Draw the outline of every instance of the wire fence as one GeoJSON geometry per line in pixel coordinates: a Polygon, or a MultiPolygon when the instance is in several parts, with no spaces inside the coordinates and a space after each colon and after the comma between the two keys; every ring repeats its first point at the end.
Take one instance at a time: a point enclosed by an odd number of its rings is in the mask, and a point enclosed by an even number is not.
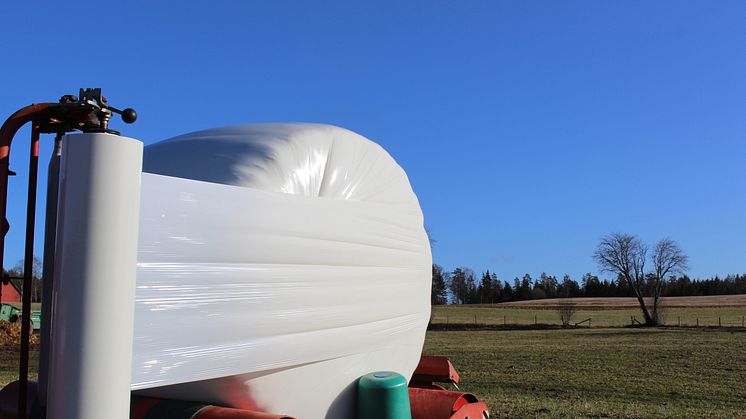
{"type": "MultiPolygon", "coordinates": [[[[431,327],[436,328],[446,329],[450,326],[454,328],[473,327],[534,328],[545,327],[549,328],[564,327],[618,327],[635,326],[644,324],[643,317],[637,313],[632,314],[627,310],[592,311],[578,313],[565,322],[559,314],[553,314],[546,310],[540,310],[533,312],[529,310],[522,310],[518,313],[467,313],[459,312],[454,310],[451,314],[434,313],[430,322],[431,327]]],[[[664,315],[661,326],[672,327],[741,328],[746,328],[746,308],[743,308],[744,314],[732,313],[721,315],[704,313],[676,314],[670,314],[664,315]]]]}

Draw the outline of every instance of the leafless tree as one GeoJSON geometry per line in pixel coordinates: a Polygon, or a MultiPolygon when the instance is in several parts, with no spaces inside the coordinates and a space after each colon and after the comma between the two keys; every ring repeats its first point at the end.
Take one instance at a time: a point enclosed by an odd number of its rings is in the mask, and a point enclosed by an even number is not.
{"type": "Polygon", "coordinates": [[[663,321],[663,311],[660,303],[665,282],[665,278],[669,275],[679,275],[684,273],[688,268],[688,258],[676,242],[668,238],[664,238],[657,243],[651,256],[653,268],[651,278],[651,282],[653,297],[653,310],[652,315],[656,323],[659,324],[663,321]]]}
{"type": "Polygon", "coordinates": [[[642,293],[645,282],[644,270],[647,252],[647,247],[635,236],[619,233],[612,233],[602,238],[593,256],[602,270],[618,274],[633,290],[639,302],[646,324],[653,324],[653,320],[646,306],[642,293]]]}
{"type": "Polygon", "coordinates": [[[612,233],[602,238],[593,256],[602,270],[616,274],[626,282],[634,292],[640,306],[646,325],[650,326],[657,325],[661,320],[659,310],[666,275],[682,273],[687,269],[687,257],[676,243],[670,239],[664,239],[658,242],[654,248],[651,257],[653,271],[646,275],[645,271],[648,249],[636,236],[619,233],[612,233]],[[647,305],[643,293],[650,288],[653,300],[652,312],[647,305]]]}
{"type": "MultiPolygon", "coordinates": [[[[41,295],[42,285],[41,281],[42,271],[42,261],[37,256],[33,256],[31,283],[32,287],[31,290],[32,302],[37,302],[41,301],[41,295]]],[[[20,278],[24,276],[24,260],[20,259],[16,264],[8,273],[13,277],[20,278]]],[[[12,279],[12,281],[18,290],[23,290],[23,279],[12,279]]]]}
{"type": "Polygon", "coordinates": [[[561,301],[558,306],[557,311],[560,316],[563,328],[569,326],[572,317],[577,310],[576,304],[570,301],[561,301]]]}

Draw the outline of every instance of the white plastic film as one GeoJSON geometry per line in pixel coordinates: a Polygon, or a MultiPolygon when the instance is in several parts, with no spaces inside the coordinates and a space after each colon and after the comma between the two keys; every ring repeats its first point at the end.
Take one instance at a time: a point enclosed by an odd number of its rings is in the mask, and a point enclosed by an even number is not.
{"type": "Polygon", "coordinates": [[[306,418],[352,418],[356,378],[375,370],[392,370],[409,377],[419,360],[429,315],[431,256],[420,207],[403,170],[381,147],[350,131],[325,125],[271,124],[223,128],[191,134],[146,147],[143,179],[136,301],[133,374],[132,388],[148,395],[212,402],[306,418]]]}
{"type": "Polygon", "coordinates": [[[49,387],[56,390],[48,393],[47,414],[50,419],[65,418],[92,419],[129,417],[135,296],[141,164],[143,145],[137,140],[104,133],[68,135],[64,137],[61,163],[53,301],[54,325],[51,336],[49,387]]]}

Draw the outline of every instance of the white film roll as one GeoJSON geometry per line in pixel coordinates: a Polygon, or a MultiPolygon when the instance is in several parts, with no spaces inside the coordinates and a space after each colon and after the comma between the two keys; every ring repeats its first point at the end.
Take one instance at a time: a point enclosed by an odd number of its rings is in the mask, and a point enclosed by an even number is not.
{"type": "Polygon", "coordinates": [[[83,419],[128,418],[129,412],[133,326],[142,158],[143,144],[138,140],[105,133],[70,134],[64,137],[60,177],[54,290],[53,294],[55,326],[51,338],[50,392],[47,412],[50,419],[73,418],[83,419]]]}

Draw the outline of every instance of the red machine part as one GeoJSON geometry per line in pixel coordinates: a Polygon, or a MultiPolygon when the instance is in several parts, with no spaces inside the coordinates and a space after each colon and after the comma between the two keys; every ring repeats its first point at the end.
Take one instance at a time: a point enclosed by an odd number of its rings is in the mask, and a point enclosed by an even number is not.
{"type": "MultiPolygon", "coordinates": [[[[448,358],[444,356],[422,356],[418,365],[414,371],[410,386],[424,388],[431,388],[435,382],[458,384],[461,378],[448,358]]],[[[443,387],[436,386],[438,389],[443,387]]]]}
{"type": "Polygon", "coordinates": [[[457,384],[461,379],[449,359],[443,356],[422,356],[420,362],[415,370],[410,384],[409,393],[412,419],[489,419],[490,415],[487,405],[483,402],[479,402],[477,398],[471,393],[447,391],[444,387],[435,383],[444,383],[457,384]]]}
{"type": "Polygon", "coordinates": [[[133,396],[131,402],[130,419],[155,419],[165,417],[176,419],[176,418],[191,419],[296,419],[290,416],[215,406],[202,403],[174,400],[133,396]]]}
{"type": "Polygon", "coordinates": [[[279,415],[235,409],[212,406],[208,406],[198,412],[194,417],[196,419],[295,419],[291,417],[283,415],[279,415]]]}
{"type": "Polygon", "coordinates": [[[410,404],[412,413],[412,419],[487,419],[490,417],[488,408],[484,402],[479,402],[473,394],[461,392],[455,392],[436,389],[409,388],[409,389],[410,404]]]}

